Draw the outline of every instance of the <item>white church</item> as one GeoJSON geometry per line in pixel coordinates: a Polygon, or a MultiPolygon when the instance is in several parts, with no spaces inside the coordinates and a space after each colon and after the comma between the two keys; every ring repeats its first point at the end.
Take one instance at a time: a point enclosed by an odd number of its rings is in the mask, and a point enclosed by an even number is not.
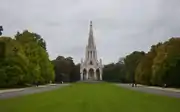
{"type": "Polygon", "coordinates": [[[98,62],[98,60],[96,46],[94,39],[93,33],[92,22],[91,20],[90,24],[89,35],[88,41],[88,45],[86,47],[85,55],[85,59],[83,59],[85,60],[81,59],[80,72],[80,76],[81,80],[102,80],[102,73],[103,67],[101,58],[98,62]]]}

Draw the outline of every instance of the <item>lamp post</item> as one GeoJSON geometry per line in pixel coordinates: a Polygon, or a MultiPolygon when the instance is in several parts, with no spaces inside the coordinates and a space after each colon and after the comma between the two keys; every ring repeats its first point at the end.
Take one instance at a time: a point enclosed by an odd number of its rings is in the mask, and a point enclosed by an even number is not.
{"type": "Polygon", "coordinates": [[[0,26],[0,37],[2,34],[3,28],[4,27],[0,26]]]}

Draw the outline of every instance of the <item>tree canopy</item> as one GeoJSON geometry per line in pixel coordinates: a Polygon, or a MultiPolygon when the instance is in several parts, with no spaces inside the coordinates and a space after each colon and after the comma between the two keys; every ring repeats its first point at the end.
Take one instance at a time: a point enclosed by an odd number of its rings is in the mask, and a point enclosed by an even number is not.
{"type": "Polygon", "coordinates": [[[21,85],[32,84],[38,82],[42,84],[44,84],[54,80],[54,73],[53,66],[49,59],[48,54],[46,51],[45,46],[45,42],[39,35],[30,32],[26,30],[21,33],[17,33],[14,38],[8,37],[0,37],[1,50],[0,69],[0,87],[9,87],[21,85]]]}
{"type": "Polygon", "coordinates": [[[62,56],[59,56],[54,60],[52,62],[54,66],[55,74],[55,82],[60,83],[61,81],[66,82],[74,82],[79,80],[80,78],[80,64],[75,65],[72,57],[66,57],[66,58],[62,56]]]}
{"type": "Polygon", "coordinates": [[[128,55],[124,58],[120,58],[121,62],[117,62],[120,64],[111,64],[105,65],[104,72],[103,76],[105,80],[109,80],[114,79],[118,80],[122,82],[130,82],[130,83],[134,82],[146,85],[162,86],[165,84],[170,87],[180,87],[180,48],[180,38],[172,38],[167,41],[163,43],[159,43],[155,45],[152,45],[150,51],[146,53],[142,52],[135,51],[128,55]]]}

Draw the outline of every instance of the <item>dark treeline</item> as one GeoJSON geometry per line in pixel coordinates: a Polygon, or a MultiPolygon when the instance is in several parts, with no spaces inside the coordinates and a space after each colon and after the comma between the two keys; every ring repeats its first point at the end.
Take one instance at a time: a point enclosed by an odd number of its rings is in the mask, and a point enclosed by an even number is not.
{"type": "Polygon", "coordinates": [[[146,85],[162,86],[165,84],[170,87],[180,87],[180,38],[172,38],[167,41],[163,43],[159,43],[156,45],[151,46],[151,47],[150,51],[146,53],[144,52],[135,51],[132,53],[128,55],[123,59],[119,60],[119,62],[112,64],[105,65],[103,75],[103,79],[106,81],[114,81],[132,83],[134,82],[146,85]]]}
{"type": "MultiPolygon", "coordinates": [[[[55,59],[51,61],[49,57],[48,53],[46,49],[46,43],[43,38],[39,35],[26,30],[21,33],[18,32],[14,37],[7,37],[1,36],[0,39],[0,87],[13,87],[31,85],[37,83],[42,84],[46,84],[52,82],[60,83],[61,81],[66,82],[74,82],[80,80],[80,64],[75,64],[72,57],[67,57],[59,56],[55,59]]],[[[134,82],[142,84],[149,85],[161,86],[165,84],[170,87],[180,87],[180,38],[172,38],[167,41],[163,43],[159,43],[156,45],[152,45],[150,51],[146,53],[142,51],[135,51],[123,58],[120,58],[118,62],[109,64],[104,66],[103,71],[103,81],[115,82],[132,83],[134,82]]],[[[4,30],[0,27],[0,32],[4,30]]]]}
{"type": "Polygon", "coordinates": [[[75,65],[74,61],[73,63],[73,59],[72,57],[68,57],[66,58],[62,56],[59,56],[54,60],[52,62],[54,66],[55,74],[55,82],[57,83],[61,83],[61,81],[66,82],[75,82],[79,80],[80,80],[80,64],[75,65]]]}

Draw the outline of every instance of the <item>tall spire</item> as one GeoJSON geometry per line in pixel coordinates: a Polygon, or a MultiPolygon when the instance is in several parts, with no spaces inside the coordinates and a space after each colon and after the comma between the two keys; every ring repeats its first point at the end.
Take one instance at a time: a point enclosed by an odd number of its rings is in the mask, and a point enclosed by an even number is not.
{"type": "Polygon", "coordinates": [[[94,39],[93,34],[92,21],[90,21],[90,28],[89,33],[88,46],[91,47],[95,47],[94,39]]]}

